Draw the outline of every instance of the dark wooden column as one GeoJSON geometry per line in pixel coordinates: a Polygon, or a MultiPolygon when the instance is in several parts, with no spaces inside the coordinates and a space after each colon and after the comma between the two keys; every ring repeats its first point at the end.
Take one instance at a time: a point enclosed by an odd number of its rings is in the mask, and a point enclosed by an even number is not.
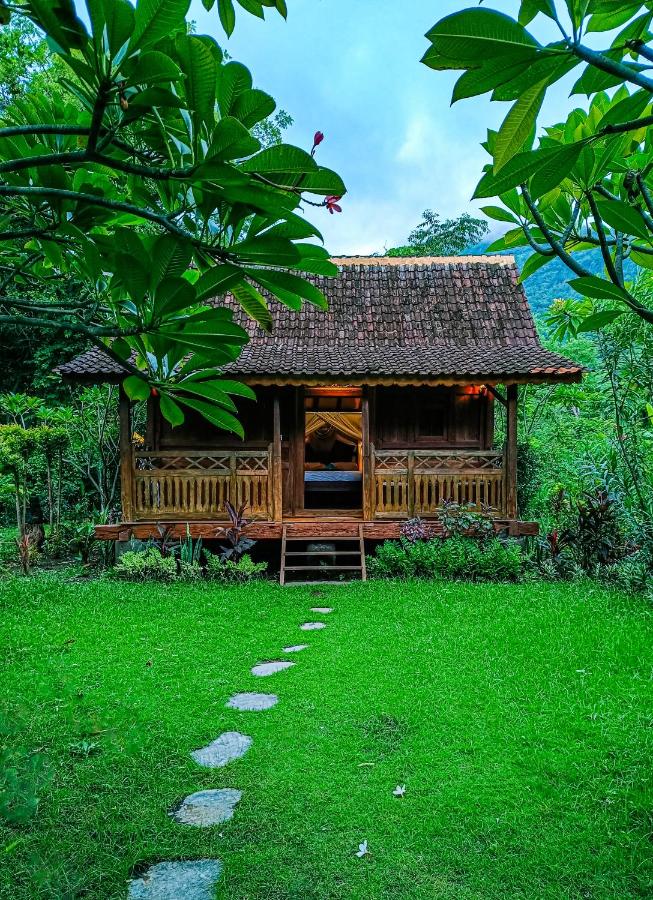
{"type": "Polygon", "coordinates": [[[122,517],[124,521],[131,521],[133,517],[134,464],[131,423],[131,408],[129,399],[121,386],[119,396],[119,436],[121,497],[122,517]]]}
{"type": "Polygon", "coordinates": [[[365,522],[374,519],[374,513],[372,493],[372,480],[373,476],[372,469],[373,462],[372,457],[370,415],[370,407],[368,389],[364,388],[361,406],[362,453],[362,496],[363,518],[365,522]]]}
{"type": "Polygon", "coordinates": [[[272,494],[271,503],[273,520],[276,522],[282,521],[283,500],[282,487],[283,475],[281,451],[281,428],[280,405],[279,393],[276,391],[273,398],[273,431],[272,454],[271,464],[272,468],[272,494]]]}
{"type": "Polygon", "coordinates": [[[517,421],[518,399],[518,388],[516,384],[507,385],[506,432],[505,459],[505,496],[506,514],[508,518],[513,519],[517,517],[517,421]]]}
{"type": "Polygon", "coordinates": [[[290,465],[292,469],[293,500],[292,505],[292,514],[296,515],[304,510],[304,480],[305,424],[304,391],[302,387],[296,387],[295,391],[294,402],[293,431],[291,436],[290,455],[290,465]]]}

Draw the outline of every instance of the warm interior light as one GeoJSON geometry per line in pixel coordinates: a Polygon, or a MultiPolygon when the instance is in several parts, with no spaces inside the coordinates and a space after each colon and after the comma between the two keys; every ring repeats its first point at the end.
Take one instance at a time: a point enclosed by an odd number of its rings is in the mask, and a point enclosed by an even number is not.
{"type": "Polygon", "coordinates": [[[317,387],[307,388],[305,392],[306,396],[347,396],[358,397],[362,396],[362,388],[358,387],[338,386],[332,386],[330,387],[317,387]]]}

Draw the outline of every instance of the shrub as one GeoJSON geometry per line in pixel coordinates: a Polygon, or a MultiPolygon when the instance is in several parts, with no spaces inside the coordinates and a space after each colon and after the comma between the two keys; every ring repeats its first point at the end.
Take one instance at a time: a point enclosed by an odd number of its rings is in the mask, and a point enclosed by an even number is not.
{"type": "Polygon", "coordinates": [[[595,563],[602,564],[614,562],[622,555],[622,541],[619,528],[615,500],[605,489],[598,489],[593,492],[585,492],[582,500],[577,503],[578,518],[576,539],[578,547],[581,565],[588,572],[595,563]]]}
{"type": "Polygon", "coordinates": [[[74,541],[73,525],[65,523],[61,523],[49,531],[46,538],[45,551],[48,557],[52,560],[57,560],[67,558],[76,548],[74,541]]]}
{"type": "Polygon", "coordinates": [[[376,577],[403,578],[429,578],[510,581],[516,581],[522,576],[524,561],[521,549],[515,541],[503,541],[495,537],[482,543],[469,537],[457,535],[451,538],[412,542],[404,538],[397,541],[386,541],[376,549],[376,556],[369,561],[369,572],[376,577]]]}
{"type": "Polygon", "coordinates": [[[400,527],[400,535],[411,542],[426,540],[433,536],[433,527],[429,524],[419,517],[413,517],[402,523],[400,527]]]}
{"type": "Polygon", "coordinates": [[[206,573],[209,578],[229,583],[243,583],[262,578],[267,569],[267,563],[263,562],[255,563],[249,554],[245,554],[236,562],[229,558],[224,559],[219,556],[206,551],[206,573]]]}
{"type": "Polygon", "coordinates": [[[134,550],[123,553],[117,562],[113,570],[115,577],[126,580],[167,582],[177,579],[177,562],[173,556],[163,556],[157,548],[150,547],[143,551],[134,550]]]}
{"type": "Polygon", "coordinates": [[[600,579],[612,584],[630,593],[645,593],[653,587],[653,559],[647,547],[625,557],[614,564],[599,566],[597,574],[600,579]]]}
{"type": "Polygon", "coordinates": [[[180,560],[178,563],[178,571],[177,576],[180,581],[193,582],[201,580],[203,576],[202,568],[198,560],[194,560],[191,562],[180,560]]]}
{"type": "Polygon", "coordinates": [[[473,504],[460,504],[450,501],[445,501],[440,508],[440,519],[445,537],[449,538],[458,535],[463,535],[469,537],[475,537],[481,540],[487,540],[495,535],[493,515],[485,507],[479,512],[473,504]]]}

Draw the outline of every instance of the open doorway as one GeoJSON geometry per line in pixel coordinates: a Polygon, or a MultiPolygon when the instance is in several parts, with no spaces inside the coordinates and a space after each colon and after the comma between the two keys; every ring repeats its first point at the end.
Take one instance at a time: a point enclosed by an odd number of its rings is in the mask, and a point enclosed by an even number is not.
{"type": "Polygon", "coordinates": [[[360,512],[362,505],[362,435],[361,388],[315,388],[306,390],[304,406],[304,509],[309,510],[330,510],[360,512]]]}

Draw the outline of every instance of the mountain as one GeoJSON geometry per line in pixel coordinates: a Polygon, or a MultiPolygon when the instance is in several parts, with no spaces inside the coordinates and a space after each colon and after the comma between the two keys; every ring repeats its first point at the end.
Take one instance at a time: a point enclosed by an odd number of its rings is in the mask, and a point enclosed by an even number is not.
{"type": "MultiPolygon", "coordinates": [[[[523,283],[531,307],[534,313],[544,313],[554,299],[580,296],[566,283],[570,279],[576,277],[560,260],[556,259],[537,271],[523,283]]],[[[599,248],[585,251],[577,255],[578,261],[595,275],[603,275],[604,266],[599,248]]],[[[513,255],[520,270],[533,251],[528,247],[517,247],[509,251],[503,251],[500,255],[513,255]]],[[[468,248],[465,252],[474,255],[485,254],[491,242],[485,241],[468,248]]],[[[632,272],[628,272],[628,262],[626,274],[632,276],[632,272]]],[[[631,263],[630,268],[635,271],[631,263]]]]}

